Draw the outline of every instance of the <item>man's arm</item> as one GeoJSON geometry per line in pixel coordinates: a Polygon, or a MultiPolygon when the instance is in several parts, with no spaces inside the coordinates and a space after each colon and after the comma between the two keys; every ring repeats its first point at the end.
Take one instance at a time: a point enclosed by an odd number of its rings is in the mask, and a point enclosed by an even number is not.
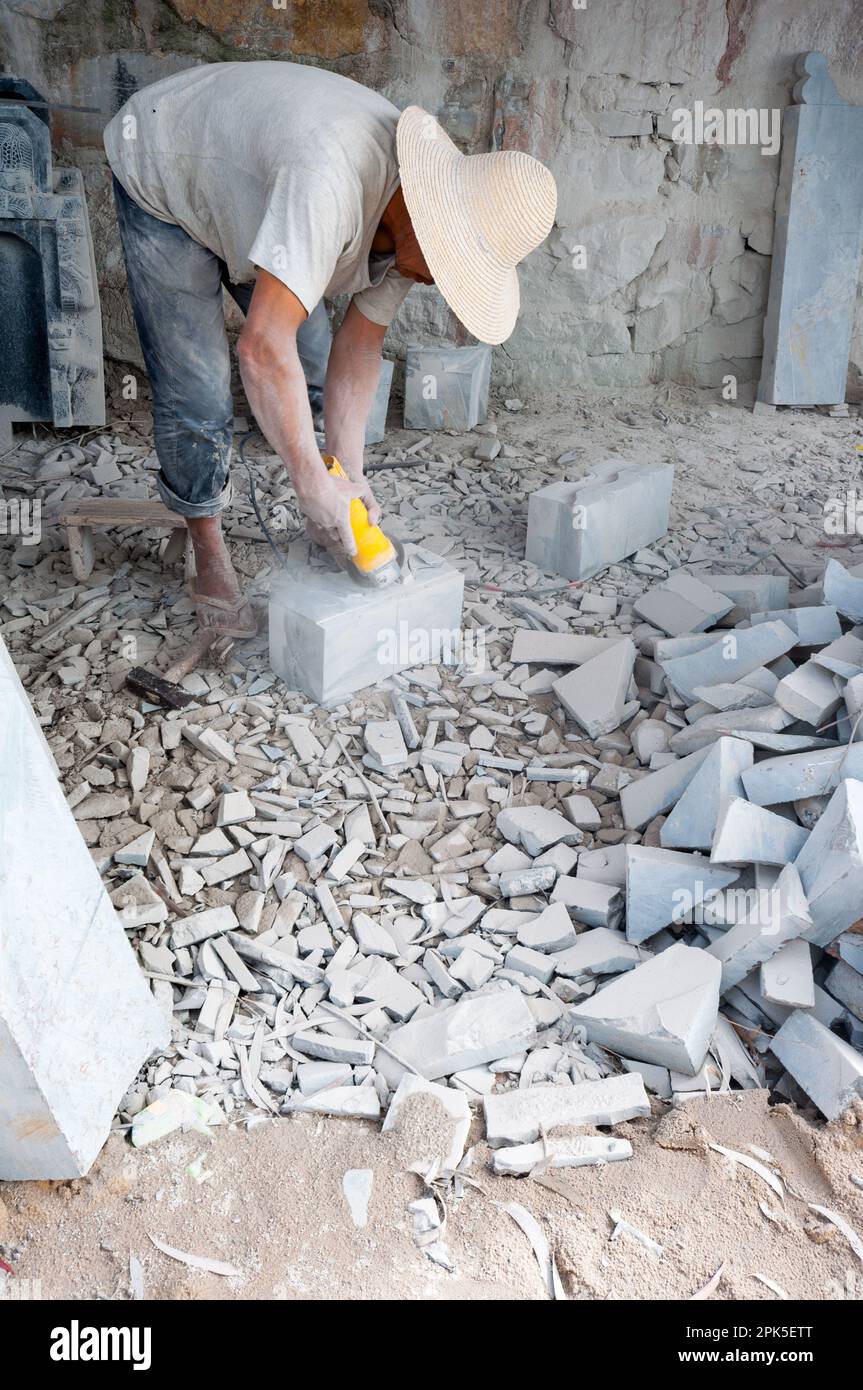
{"type": "Polygon", "coordinates": [[[341,462],[355,484],[361,487],[359,494],[366,503],[371,523],[376,525],[380,511],[363,476],[363,456],[366,424],[378,384],[382,358],[381,353],[386,327],[372,322],[352,302],[333,341],[328,365],[324,393],[324,414],[328,448],[341,462]]]}
{"type": "Polygon", "coordinates": [[[324,467],[316,441],[304,374],[297,350],[296,331],[308,314],[299,299],[278,279],[260,268],[247,319],[237,344],[241,376],[252,411],[265,436],[286,464],[302,510],[351,556],[356,549],[350,525],[349,506],[357,487],[352,481],[332,479],[324,467]]]}

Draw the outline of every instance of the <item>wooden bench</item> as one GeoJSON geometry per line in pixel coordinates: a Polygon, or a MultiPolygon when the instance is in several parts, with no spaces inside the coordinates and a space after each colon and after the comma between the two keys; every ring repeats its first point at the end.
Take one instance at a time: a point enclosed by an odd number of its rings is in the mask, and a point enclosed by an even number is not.
{"type": "Polygon", "coordinates": [[[60,525],[65,529],[72,572],[77,582],[84,582],[92,572],[95,560],[93,537],[94,528],[133,526],[139,529],[169,529],[171,533],[163,558],[168,564],[187,554],[188,533],[184,517],[170,510],[161,502],[153,501],[91,498],[76,500],[59,508],[44,519],[46,523],[60,525]]]}

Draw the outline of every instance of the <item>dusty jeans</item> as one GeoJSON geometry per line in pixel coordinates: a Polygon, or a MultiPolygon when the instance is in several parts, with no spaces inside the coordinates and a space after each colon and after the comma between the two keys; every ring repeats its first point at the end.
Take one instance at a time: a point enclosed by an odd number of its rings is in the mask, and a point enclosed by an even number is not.
{"type": "MultiPolygon", "coordinates": [[[[213,252],[195,242],[178,226],[155,218],[135,204],[115,178],[113,185],[134,316],[152,391],[155,449],[161,467],[157,485],[162,500],[173,511],[192,518],[217,515],[230,499],[229,469],[231,452],[233,410],[230,386],[230,356],[223,309],[222,286],[226,288],[244,313],[248,311],[254,284],[232,284],[225,265],[213,252]]],[[[321,301],[298,331],[296,342],[308,385],[313,416],[320,415],[330,340],[329,322],[321,301]]]]}

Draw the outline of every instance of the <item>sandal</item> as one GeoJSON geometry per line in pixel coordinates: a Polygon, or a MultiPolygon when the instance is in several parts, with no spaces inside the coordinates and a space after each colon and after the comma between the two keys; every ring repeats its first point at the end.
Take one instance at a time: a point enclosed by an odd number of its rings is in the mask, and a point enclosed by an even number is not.
{"type": "Polygon", "coordinates": [[[258,624],[251,605],[241,599],[233,601],[199,593],[193,590],[190,596],[195,605],[197,618],[202,629],[213,629],[222,636],[240,639],[257,636],[258,624]]]}

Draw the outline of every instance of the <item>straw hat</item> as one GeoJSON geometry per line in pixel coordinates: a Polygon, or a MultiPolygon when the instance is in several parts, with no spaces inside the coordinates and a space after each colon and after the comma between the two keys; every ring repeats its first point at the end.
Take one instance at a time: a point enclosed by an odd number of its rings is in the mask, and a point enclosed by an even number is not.
{"type": "Polygon", "coordinates": [[[406,205],[421,249],[438,289],[459,320],[480,341],[494,345],[503,342],[512,333],[519,311],[519,285],[515,266],[544,240],[553,225],[556,206],[556,187],[553,174],[531,155],[517,151],[501,151],[465,156],[460,152],[434,117],[416,105],[404,109],[397,124],[397,155],[406,205]]]}

